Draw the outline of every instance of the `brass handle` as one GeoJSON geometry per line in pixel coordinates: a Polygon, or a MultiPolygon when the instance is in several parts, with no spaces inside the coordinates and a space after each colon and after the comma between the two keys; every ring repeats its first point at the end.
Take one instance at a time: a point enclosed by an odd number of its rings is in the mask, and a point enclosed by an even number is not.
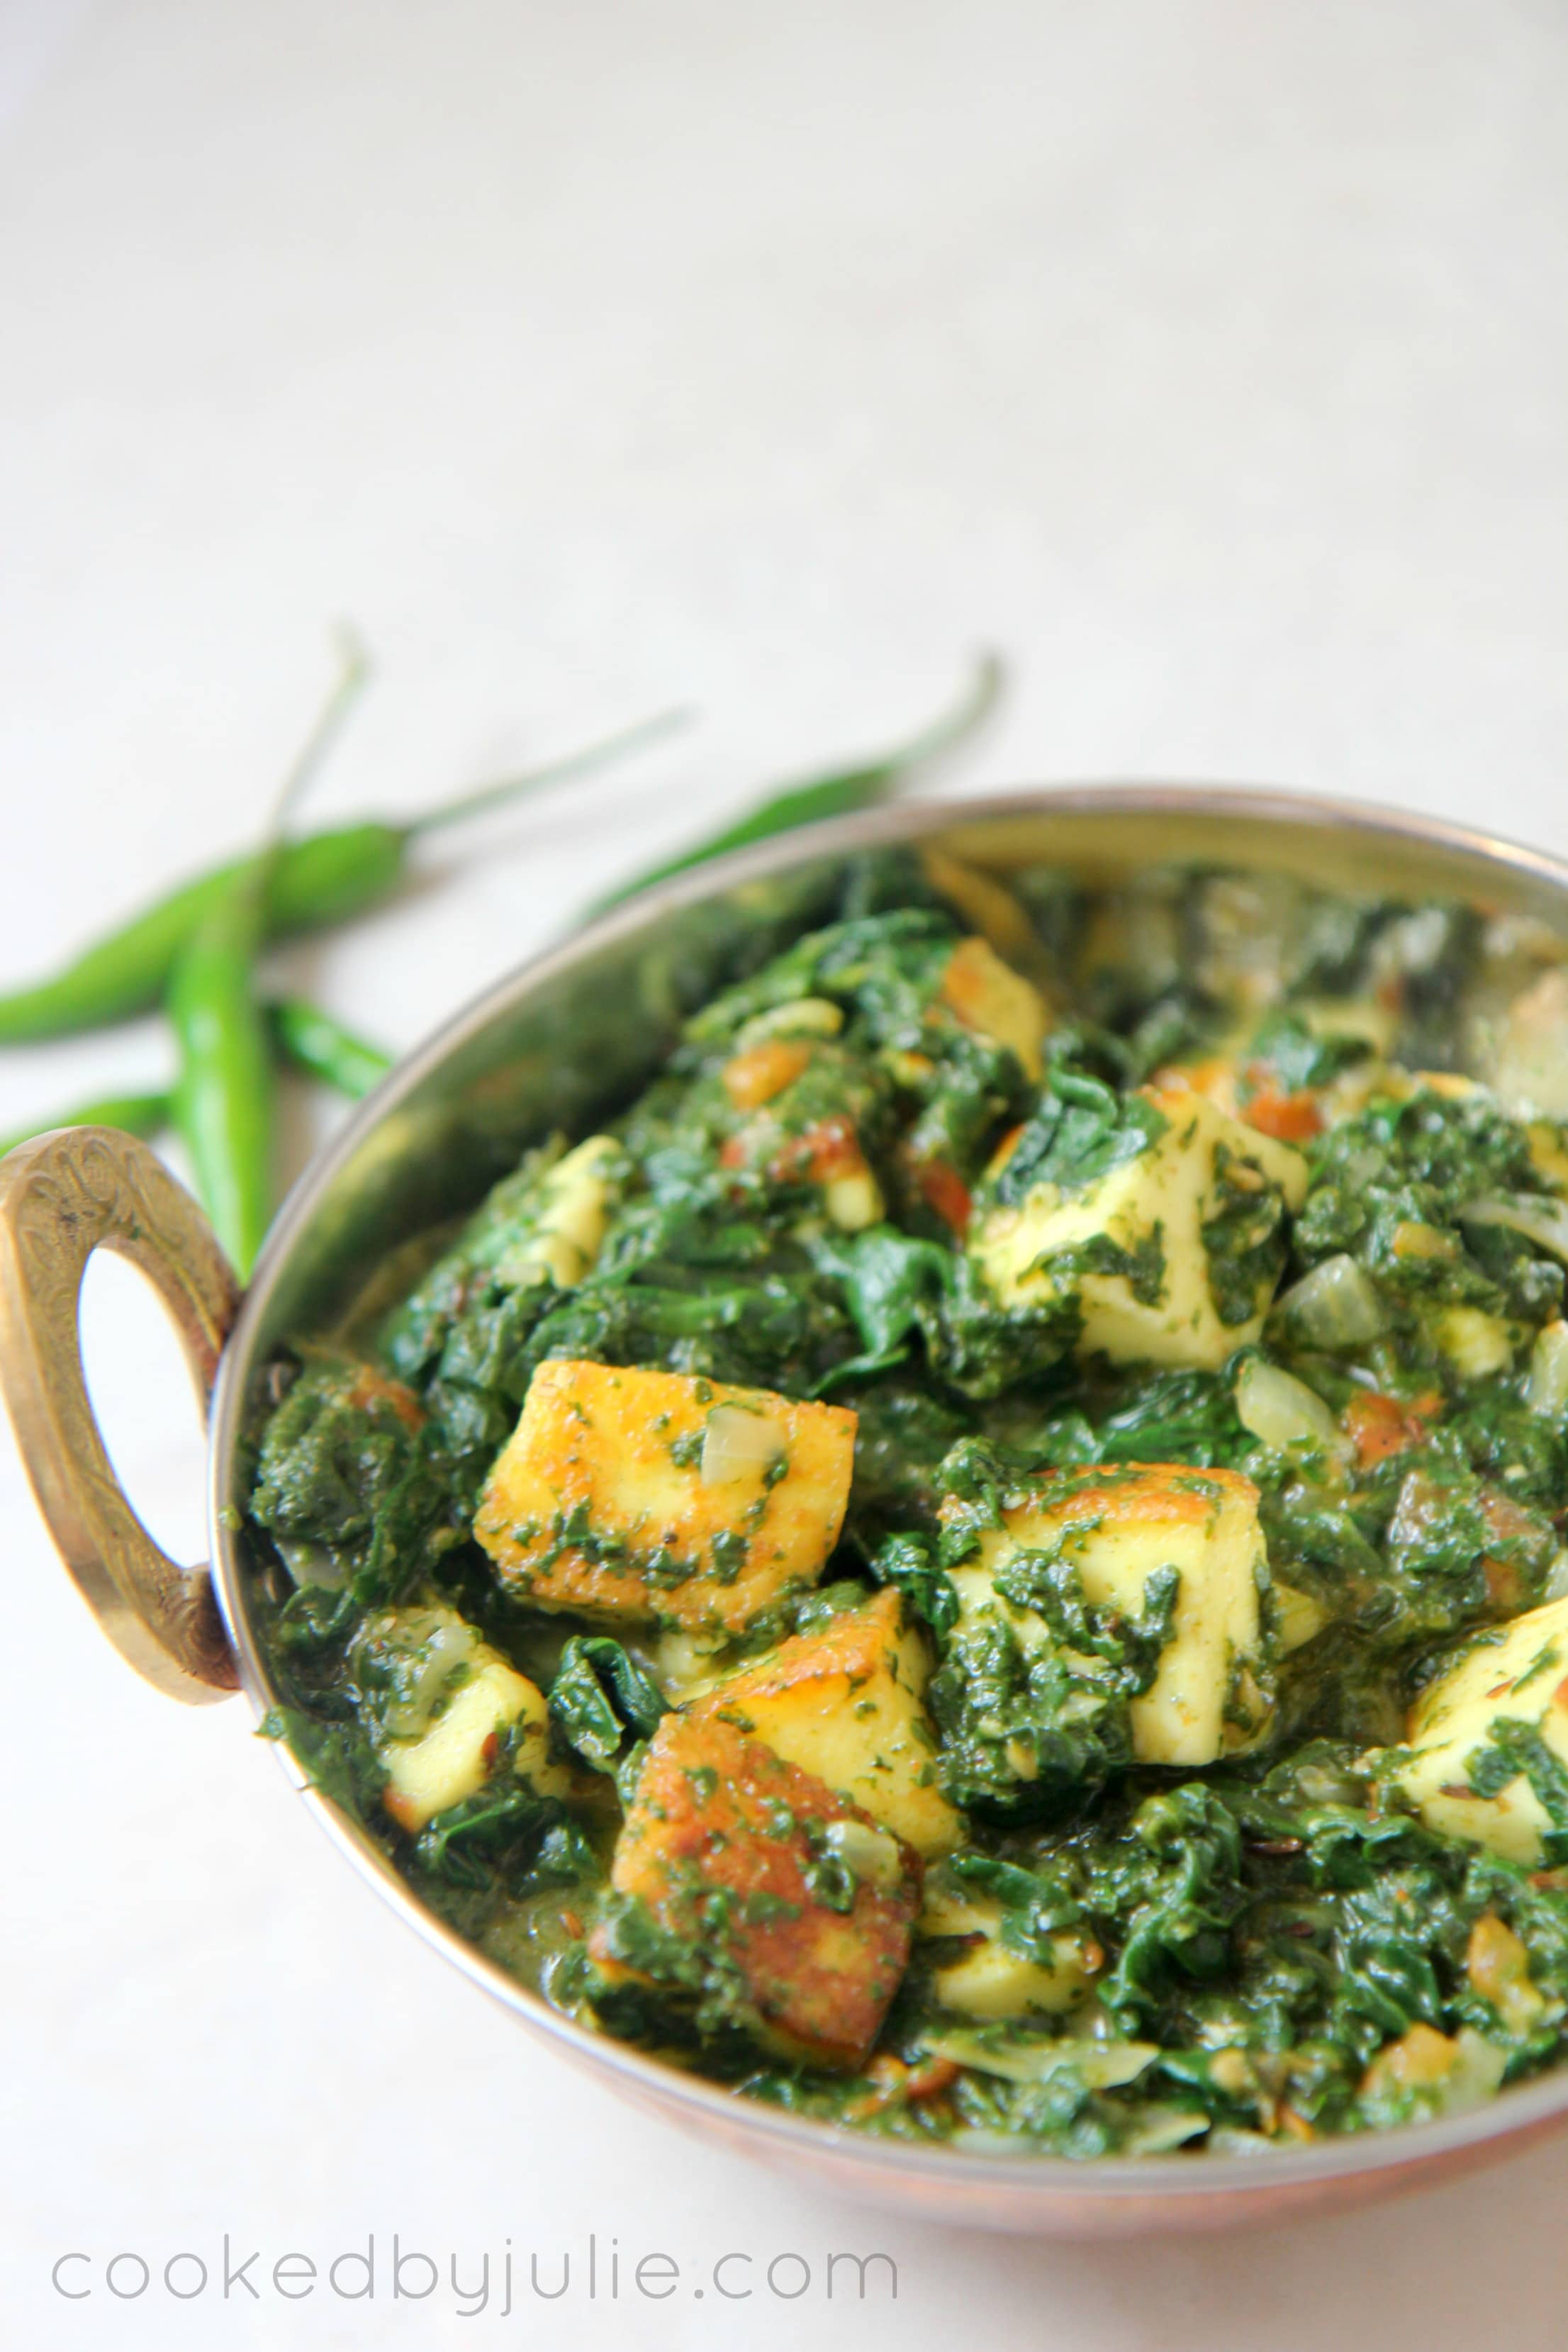
{"type": "Polygon", "coordinates": [[[56,1130],[22,1145],[0,1161],[0,1379],[28,1476],[60,1555],[105,1632],[127,1660],[163,1693],[197,1704],[222,1697],[237,1687],[237,1675],[205,1567],[184,1570],[164,1554],[138,1520],[113,1472],[86,1391],[78,1314],[87,1259],[100,1246],[131,1258],[152,1280],[176,1324],[204,1409],[239,1300],[238,1284],[201,1210],[144,1144],[111,1128],[84,1127],[56,1130]]]}

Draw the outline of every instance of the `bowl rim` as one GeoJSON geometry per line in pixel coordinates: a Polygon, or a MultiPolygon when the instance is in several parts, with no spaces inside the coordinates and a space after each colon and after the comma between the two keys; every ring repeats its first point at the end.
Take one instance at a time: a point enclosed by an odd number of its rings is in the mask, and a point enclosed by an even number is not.
{"type": "MultiPolygon", "coordinates": [[[[1568,902],[1568,861],[1505,836],[1392,806],[1261,786],[1110,781],[1026,786],[988,794],[892,802],[869,811],[803,826],[670,877],[524,960],[479,991],[398,1062],[292,1185],[268,1238],[221,1360],[209,1415],[207,1509],[214,1582],[244,1695],[259,1724],[277,1699],[247,1604],[229,1486],[254,1353],[275,1286],[326,1193],[379,1125],[449,1058],[530,994],[675,911],[796,866],[1002,820],[1047,814],[1228,818],[1368,835],[1441,850],[1479,867],[1525,875],[1568,902]]],[[[272,1741],[280,1768],[333,1843],[418,1937],[527,2026],[628,2093],[706,2128],[811,2166],[833,2159],[896,2186],[997,2191],[1015,2207],[1205,2206],[1234,2199],[1249,2209],[1272,2189],[1310,2191],[1334,2182],[1427,2170],[1451,2154],[1475,2157],[1568,2121],[1568,2063],[1459,2116],[1325,2139],[1312,2147],[1176,2160],[1171,2156],[1076,2159],[1044,2153],[1019,2157],[882,2137],[751,2099],[562,2014],[429,1911],[365,1832],[310,1780],[284,1740],[272,1741]]]]}

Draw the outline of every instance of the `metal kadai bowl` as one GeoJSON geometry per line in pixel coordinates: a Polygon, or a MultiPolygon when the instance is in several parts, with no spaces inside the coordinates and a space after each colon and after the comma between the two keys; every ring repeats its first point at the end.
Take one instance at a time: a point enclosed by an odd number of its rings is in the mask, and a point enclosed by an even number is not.
{"type": "MultiPolygon", "coordinates": [[[[1376,809],[1261,792],[1108,786],[1022,793],[999,800],[910,805],[800,831],[647,894],[503,979],[400,1064],[290,1193],[244,1297],[198,1208],[144,1146],[110,1129],[61,1129],[18,1149],[0,1167],[0,1372],[32,1485],[63,1559],[107,1635],[142,1675],[173,1697],[200,1704],[239,1691],[258,1718],[278,1697],[256,1629],[254,1568],[243,1528],[243,1433],[258,1416],[268,1359],[289,1336],[331,1322],[382,1269],[390,1302],[400,1246],[473,1204],[529,1144],[557,1129],[583,1134],[626,1102],[758,922],[804,929],[821,918],[846,858],[905,844],[941,849],[997,875],[1044,863],[1091,882],[1111,882],[1158,863],[1195,862],[1279,874],[1347,893],[1459,897],[1489,910],[1533,916],[1568,935],[1568,864],[1477,832],[1376,809]],[[209,1569],[183,1570],[153,1545],[115,1480],[85,1391],[77,1321],[86,1260],[100,1246],[128,1255],[150,1276],[175,1321],[210,1416],[209,1569]]],[[[360,1827],[277,1748],[304,1805],[395,1912],[531,2033],[670,2124],[851,2198],[943,2222],[1083,2239],[1219,2231],[1344,2208],[1478,2168],[1568,2124],[1568,2065],[1458,2117],[1237,2158],[1174,2154],[1078,2163],[1053,2157],[1007,2158],[879,2140],[747,2100],[559,2015],[423,1906],[360,1827]]]]}

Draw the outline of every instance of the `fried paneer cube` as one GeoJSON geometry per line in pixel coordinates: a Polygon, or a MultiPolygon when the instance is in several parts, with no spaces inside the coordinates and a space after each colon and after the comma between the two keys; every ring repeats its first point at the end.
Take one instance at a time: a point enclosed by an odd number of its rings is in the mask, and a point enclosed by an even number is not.
{"type": "Polygon", "coordinates": [[[439,1603],[385,1609],[367,1619],[355,1644],[354,1670],[386,1780],[382,1800],[385,1811],[405,1831],[416,1834],[431,1819],[477,1793],[510,1754],[511,1769],[541,1795],[564,1799],[577,1792],[579,1778],[572,1767],[552,1759],[548,1707],[543,1694],[452,1608],[439,1603]]]}
{"type": "Polygon", "coordinates": [[[1082,1961],[1083,1939],[1070,1932],[1053,1938],[1053,1962],[1048,1966],[1012,1950],[996,1936],[982,1936],[967,1952],[933,1971],[932,1989],[943,2007],[978,2021],[992,2021],[1065,2014],[1087,1997],[1093,1985],[1082,1961]]]}
{"type": "Polygon", "coordinates": [[[1158,1765],[1202,1766],[1255,1743],[1267,1725],[1268,1677],[1260,1613],[1260,1591],[1267,1578],[1267,1549],[1258,1516],[1258,1492],[1249,1480],[1229,1471],[1173,1465],[1067,1470],[1042,1477],[1003,1511],[1001,1527],[980,1530],[973,1559],[951,1571],[961,1602],[960,1635],[989,1611],[1003,1610],[1026,1653],[1054,1639],[1043,1617],[996,1591],[996,1574],[1025,1554],[1040,1554],[1070,1569],[1089,1606],[1136,1622],[1151,1595],[1151,1579],[1174,1570],[1177,1580],[1169,1628],[1152,1684],[1129,1705],[1133,1758],[1158,1765]]]}
{"type": "Polygon", "coordinates": [[[921,1895],[921,1864],[913,1852],[864,1812],[718,1714],[668,1716],[652,1739],[613,1860],[610,1886],[588,1948],[603,1981],[597,2005],[615,2020],[617,1996],[630,1989],[670,2025],[708,2035],[737,2030],[780,2057],[832,2068],[855,2069],[868,2054],[906,1967],[921,1895]]]}
{"type": "Polygon", "coordinates": [[[1064,2014],[1089,1997],[1106,1956],[1087,1927],[1058,1929],[1035,1955],[1014,1948],[1005,1939],[1003,1905],[994,1896],[975,1894],[963,1885],[945,1883],[940,1872],[928,1878],[916,1933],[921,1938],[963,1938],[965,1949],[932,1970],[932,1990],[943,2007],[979,2021],[992,2021],[1064,2014]]]}
{"type": "Polygon", "coordinates": [[[1568,1599],[1546,1603],[1473,1638],[1450,1666],[1420,1694],[1406,1725],[1407,1750],[1399,1755],[1390,1780],[1433,1832],[1483,1846],[1510,1861],[1534,1867],[1543,1860],[1552,1822],[1527,1771],[1532,1750],[1543,1750],[1548,1766],[1568,1767],[1568,1599]]]}
{"type": "Polygon", "coordinates": [[[951,1851],[963,1838],[962,1818],[935,1784],[936,1738],[922,1701],[931,1663],[923,1634],[906,1616],[900,1594],[888,1589],[862,1606],[840,1612],[826,1624],[787,1639],[777,1650],[722,1683],[697,1704],[694,1713],[721,1716],[864,1809],[876,1821],[926,1857],[951,1851]]]}
{"type": "Polygon", "coordinates": [[[418,1832],[436,1815],[476,1794],[491,1774],[501,1738],[516,1725],[521,1732],[513,1767],[540,1794],[563,1798],[573,1792],[574,1778],[569,1769],[548,1761],[549,1721],[545,1699],[536,1685],[497,1655],[479,1663],[470,1679],[452,1696],[445,1711],[420,1739],[390,1743],[384,1757],[389,1775],[383,1800],[386,1811],[406,1832],[418,1832]]]}
{"type": "Polygon", "coordinates": [[[1002,1196],[974,1223],[969,1248],[995,1297],[1005,1307],[1062,1305],[1076,1310],[1079,1355],[1102,1353],[1112,1360],[1217,1369],[1236,1349],[1258,1339],[1285,1259],[1284,1212],[1300,1208],[1308,1185],[1307,1162],[1295,1149],[1253,1130],[1186,1085],[1142,1088],[1132,1100],[1146,1137],[1075,1190],[1042,1181],[1018,1199],[1008,1199],[1005,1157],[992,1169],[1002,1196]]]}
{"type": "Polygon", "coordinates": [[[850,1486],[857,1415],[844,1409],[664,1371],[557,1359],[535,1370],[516,1431],[489,1472],[474,1529],[506,1583],[542,1610],[574,1612],[606,1624],[638,1622],[736,1632],[787,1592],[816,1581],[839,1537],[850,1486]]]}
{"type": "Polygon", "coordinates": [[[506,1281],[520,1284],[546,1275],[562,1290],[576,1286],[591,1271],[604,1242],[612,1212],[619,1200],[626,1154],[613,1138],[594,1135],[572,1150],[541,1177],[533,1222],[501,1260],[500,1271],[506,1281]]]}

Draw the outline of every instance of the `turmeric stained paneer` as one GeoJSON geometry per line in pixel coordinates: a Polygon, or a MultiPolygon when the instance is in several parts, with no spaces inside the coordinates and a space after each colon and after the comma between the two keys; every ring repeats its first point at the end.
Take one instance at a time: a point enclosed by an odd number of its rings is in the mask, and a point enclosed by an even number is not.
{"type": "Polygon", "coordinates": [[[1071,1470],[1018,1481],[979,1517],[953,1496],[945,1507],[957,1615],[929,1697],[942,1737],[939,1777],[952,1801],[994,1818],[1019,1821],[1058,1814],[1133,1764],[1204,1767],[1256,1744],[1268,1729],[1274,1682],[1260,1611],[1268,1569],[1255,1486],[1237,1474],[1172,1464],[1100,1471],[1071,1470]]]}
{"type": "MultiPolygon", "coordinates": [[[[1107,1471],[1067,1471],[1041,1480],[1005,1505],[999,1526],[978,1532],[973,1557],[952,1570],[963,1619],[972,1625],[1000,1610],[1024,1649],[1051,1642],[1052,1603],[1063,1595],[1130,1625],[1152,1622],[1149,1680],[1129,1704],[1131,1752],[1141,1761],[1163,1765],[1205,1765],[1255,1743],[1268,1718],[1268,1676],[1259,1600],[1268,1574],[1267,1549],[1258,1518],[1258,1489],[1233,1472],[1172,1464],[1107,1471]]],[[[1093,1675],[1094,1659],[1086,1652],[1073,1662],[1093,1675]]]]}
{"type": "Polygon", "coordinates": [[[614,1855],[608,1899],[589,1947],[606,1989],[600,2003],[610,2014],[637,2015],[626,1989],[648,1997],[649,2015],[669,2032],[740,2032],[786,2057],[830,2068],[856,2068],[868,2054],[906,1966],[921,1881],[918,1856],[868,1815],[716,1713],[668,1717],[649,1746],[614,1855]]]}
{"type": "Polygon", "coordinates": [[[363,1628],[356,1649],[356,1673],[386,1777],[382,1805],[402,1830],[416,1834],[436,1817],[474,1795],[502,1768],[526,1781],[540,1796],[564,1799],[578,1791],[579,1776],[552,1758],[545,1696],[450,1608],[428,1606],[381,1612],[363,1628]]]}
{"type": "Polygon", "coordinates": [[[1089,1927],[1079,1925],[1031,1937],[1031,1949],[1008,1941],[1007,1914],[997,1896],[972,1894],[934,1875],[928,1877],[915,1934],[921,1939],[939,1941],[950,1954],[933,1969],[932,1989],[942,2008],[965,2017],[988,2021],[1063,2016],[1087,2000],[1106,1957],[1089,1927]]]}
{"type": "Polygon", "coordinates": [[[541,1178],[533,1220],[503,1259],[502,1271],[510,1278],[520,1282],[545,1275],[560,1288],[569,1288],[584,1279],[597,1257],[618,1192],[623,1154],[611,1138],[595,1135],[568,1152],[541,1178]]]}
{"type": "Polygon", "coordinates": [[[385,1758],[389,1778],[384,1801],[388,1813],[405,1831],[416,1832],[434,1817],[477,1792],[490,1776],[503,1737],[514,1729],[521,1733],[512,1767],[543,1795],[565,1796],[572,1791],[571,1775],[548,1761],[548,1721],[545,1699],[536,1685],[493,1654],[478,1664],[470,1679],[452,1696],[443,1715],[420,1739],[389,1744],[385,1758]]]}
{"type": "Polygon", "coordinates": [[[255,1388],[247,1539],[279,1730],[428,1907],[563,2014],[798,2116],[926,2146],[1192,2164],[1205,2147],[1268,2152],[1453,2113],[1568,2061],[1568,940],[1507,906],[1333,895],[1286,871],[1143,862],[1095,878],[1032,857],[1027,817],[755,878],[625,968],[626,1016],[669,1037],[639,1081],[606,992],[591,1036],[545,1034],[476,1102],[476,1150],[554,1088],[554,1113],[458,1231],[409,1237],[342,1322],[279,1348],[255,1388]]]}
{"type": "Polygon", "coordinates": [[[1396,1760],[1392,1783],[1431,1828],[1530,1866],[1539,1864],[1550,1842],[1555,1860],[1568,1859],[1568,1838],[1551,1811],[1550,1791],[1558,1774],[1568,1786],[1568,1600],[1559,1600],[1528,1612],[1502,1627],[1479,1634],[1419,1696],[1407,1725],[1408,1752],[1396,1760]]]}
{"type": "Polygon", "coordinates": [[[1031,1183],[1028,1130],[1005,1141],[993,1170],[994,1199],[971,1239],[973,1260],[1005,1305],[1057,1305],[1073,1314],[1076,1349],[1084,1356],[1102,1353],[1115,1362],[1216,1368],[1239,1347],[1258,1338],[1286,1258],[1286,1213],[1300,1207],[1308,1187],[1307,1163],[1297,1150],[1259,1134],[1187,1087],[1147,1087],[1129,1100],[1127,1124],[1099,1157],[1087,1160],[1078,1182],[1049,1176],[1031,1183]]]}
{"type": "Polygon", "coordinates": [[[557,1360],[535,1371],[516,1432],[489,1473],[474,1529],[509,1588],[543,1610],[574,1612],[599,1623],[656,1622],[739,1631],[764,1611],[816,1580],[838,1538],[848,1497],[856,1422],[846,1409],[663,1371],[557,1360]]]}
{"type": "Polygon", "coordinates": [[[962,1841],[963,1821],[937,1786],[937,1738],[922,1700],[931,1667],[928,1643],[896,1592],[886,1591],[862,1607],[837,1613],[823,1627],[795,1636],[759,1662],[725,1680],[692,1710],[700,1717],[720,1715],[854,1801],[924,1856],[943,1853],[962,1841]]]}

